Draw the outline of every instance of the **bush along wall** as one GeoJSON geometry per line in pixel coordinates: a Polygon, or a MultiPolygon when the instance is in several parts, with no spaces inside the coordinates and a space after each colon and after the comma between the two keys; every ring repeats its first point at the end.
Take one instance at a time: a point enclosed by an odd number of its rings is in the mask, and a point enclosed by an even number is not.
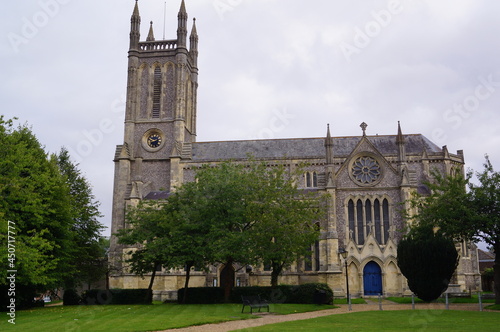
{"type": "MultiPolygon", "coordinates": [[[[257,295],[271,303],[284,303],[307,304],[333,304],[333,292],[327,284],[317,283],[310,283],[297,286],[287,285],[281,285],[275,288],[265,286],[265,287],[256,286],[250,287],[233,287],[230,299],[232,303],[241,303],[241,296],[248,296],[257,295]]],[[[217,287],[200,287],[196,288],[188,288],[188,294],[186,304],[208,304],[223,303],[224,299],[224,292],[223,288],[217,287]]],[[[180,289],[178,293],[179,304],[183,297],[185,289],[180,289]]]]}
{"type": "Polygon", "coordinates": [[[81,297],[81,303],[88,305],[104,305],[111,304],[115,305],[126,304],[152,304],[152,291],[145,289],[113,289],[111,290],[89,290],[84,292],[81,297]]]}
{"type": "MultiPolygon", "coordinates": [[[[219,287],[195,287],[189,288],[187,290],[186,304],[215,304],[224,302],[224,289],[219,287]]],[[[184,296],[185,288],[183,288],[178,290],[178,302],[181,303],[184,296]]]]}

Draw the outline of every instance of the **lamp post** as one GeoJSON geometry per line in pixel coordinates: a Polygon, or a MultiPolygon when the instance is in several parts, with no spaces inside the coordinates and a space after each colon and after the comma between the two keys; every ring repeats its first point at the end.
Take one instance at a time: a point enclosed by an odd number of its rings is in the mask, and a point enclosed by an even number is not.
{"type": "Polygon", "coordinates": [[[345,265],[346,281],[346,292],[349,310],[350,312],[352,309],[350,296],[349,287],[348,272],[348,268],[347,259],[348,251],[345,250],[345,248],[340,248],[339,251],[340,254],[344,260],[345,265]]]}

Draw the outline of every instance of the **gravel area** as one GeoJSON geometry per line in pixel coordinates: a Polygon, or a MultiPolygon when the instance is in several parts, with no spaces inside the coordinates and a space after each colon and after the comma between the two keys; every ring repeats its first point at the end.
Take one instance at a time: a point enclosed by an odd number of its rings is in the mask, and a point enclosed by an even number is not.
{"type": "MultiPolygon", "coordinates": [[[[285,315],[275,315],[271,313],[255,313],[252,315],[260,317],[255,319],[232,321],[216,324],[209,324],[184,328],[164,330],[160,332],[172,331],[181,332],[223,332],[249,328],[288,321],[301,320],[331,315],[367,311],[373,311],[380,310],[378,302],[372,302],[368,304],[360,304],[352,305],[352,311],[349,311],[347,305],[340,305],[340,308],[330,309],[318,311],[285,315]]],[[[387,301],[382,301],[382,310],[412,310],[411,304],[399,304],[391,303],[387,301]]],[[[478,304],[450,304],[449,310],[462,310],[479,311],[478,304]]],[[[445,304],[422,304],[420,303],[416,305],[416,310],[445,310],[445,304]]]]}

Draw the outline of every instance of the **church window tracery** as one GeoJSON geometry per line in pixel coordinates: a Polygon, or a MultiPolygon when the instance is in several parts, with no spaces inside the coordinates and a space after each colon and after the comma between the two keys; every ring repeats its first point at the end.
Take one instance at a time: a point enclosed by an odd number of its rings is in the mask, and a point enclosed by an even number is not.
{"type": "Polygon", "coordinates": [[[354,179],[358,182],[364,185],[373,183],[378,180],[381,174],[380,164],[373,157],[367,156],[363,156],[358,158],[354,162],[352,166],[351,173],[354,179]]]}
{"type": "Polygon", "coordinates": [[[348,234],[357,245],[364,245],[368,235],[373,234],[378,243],[382,245],[386,244],[389,238],[389,231],[391,226],[390,219],[390,208],[388,198],[371,198],[365,199],[359,198],[357,199],[349,199],[347,204],[348,234]]]}

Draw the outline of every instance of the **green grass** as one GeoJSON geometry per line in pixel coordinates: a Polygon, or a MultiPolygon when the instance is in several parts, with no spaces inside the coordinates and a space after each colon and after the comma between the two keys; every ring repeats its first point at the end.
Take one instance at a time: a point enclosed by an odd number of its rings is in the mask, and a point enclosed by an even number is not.
{"type": "Polygon", "coordinates": [[[494,304],[496,305],[489,305],[484,307],[485,309],[492,310],[496,310],[500,311],[500,304],[498,305],[494,304]]]}
{"type": "MultiPolygon", "coordinates": [[[[366,302],[364,299],[360,298],[351,298],[351,304],[366,304],[366,302]]],[[[347,304],[347,299],[345,298],[336,299],[338,298],[334,299],[334,303],[335,305],[340,304],[347,304]]]]}
{"type": "MultiPolygon", "coordinates": [[[[400,304],[411,304],[412,302],[412,298],[410,297],[387,297],[386,300],[394,302],[400,304]]],[[[423,301],[416,297],[414,299],[415,303],[424,303],[423,301]]]]}
{"type": "Polygon", "coordinates": [[[348,331],[422,331],[430,332],[435,331],[473,331],[477,330],[490,331],[496,331],[500,325],[500,313],[459,311],[431,310],[410,310],[408,311],[382,311],[362,312],[334,315],[306,320],[288,322],[276,324],[268,325],[251,329],[252,332],[261,331],[348,331]]]}
{"type": "MultiPolygon", "coordinates": [[[[93,331],[114,331],[118,332],[135,331],[150,331],[227,321],[256,318],[249,314],[247,306],[245,313],[241,313],[242,306],[238,304],[204,305],[190,305],[163,304],[159,305],[141,305],[79,306],[57,306],[16,312],[16,325],[7,323],[8,316],[2,312],[3,317],[0,321],[0,331],[93,331]]],[[[329,306],[291,304],[270,304],[270,311],[279,314],[287,314],[320,310],[333,308],[329,306]]]]}
{"type": "MultiPolygon", "coordinates": [[[[449,299],[449,303],[477,303],[479,302],[478,297],[477,295],[472,295],[472,297],[468,298],[460,298],[450,297],[449,299]]],[[[401,304],[411,304],[412,302],[412,298],[410,297],[387,297],[386,300],[401,304]]],[[[482,303],[495,303],[495,299],[482,299],[482,303]]],[[[439,298],[434,302],[441,303],[445,303],[447,299],[443,298],[439,298]]],[[[415,298],[415,303],[424,303],[424,302],[416,297],[415,298]]]]}

